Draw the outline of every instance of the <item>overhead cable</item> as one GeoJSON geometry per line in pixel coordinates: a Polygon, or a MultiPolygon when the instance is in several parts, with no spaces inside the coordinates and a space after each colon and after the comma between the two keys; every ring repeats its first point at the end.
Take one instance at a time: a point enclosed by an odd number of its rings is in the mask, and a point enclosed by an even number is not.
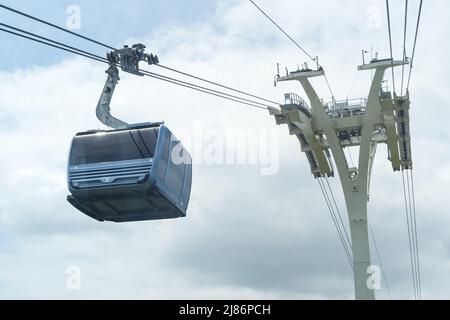
{"type": "Polygon", "coordinates": [[[346,255],[348,261],[351,268],[354,269],[353,261],[352,257],[351,250],[348,246],[340,226],[334,210],[333,208],[329,197],[323,181],[319,178],[317,180],[319,184],[323,196],[330,213],[333,223],[337,231],[340,240],[346,255]]]}
{"type": "Polygon", "coordinates": [[[288,34],[285,30],[276,23],[265,11],[252,0],[248,0],[268,19],[296,46],[307,56],[313,61],[316,61],[316,59],[314,58],[288,34]]]}
{"type": "Polygon", "coordinates": [[[413,68],[413,64],[415,60],[415,56],[417,40],[419,31],[419,27],[421,18],[422,8],[423,0],[420,0],[419,10],[418,15],[417,21],[415,34],[414,41],[413,49],[411,58],[410,69],[409,73],[408,78],[406,89],[408,90],[409,88],[411,76],[412,68],[413,68]]]}
{"type": "MultiPolygon", "coordinates": [[[[204,87],[191,83],[162,75],[145,70],[139,70],[147,76],[175,84],[184,87],[225,99],[257,108],[263,109],[267,109],[272,106],[260,103],[255,101],[240,97],[216,90],[204,87]]],[[[107,59],[102,57],[74,47],[66,45],[60,42],[55,41],[24,30],[1,23],[0,25],[7,27],[14,30],[22,32],[23,34],[2,28],[0,30],[1,31],[42,44],[61,50],[88,58],[103,63],[109,63],[107,59]]]]}
{"type": "MultiPolygon", "coordinates": [[[[403,44],[403,61],[404,63],[407,57],[406,48],[407,29],[408,15],[408,0],[405,0],[405,10],[404,25],[403,44]]],[[[402,67],[401,87],[401,89],[400,94],[403,95],[404,75],[405,65],[403,62],[402,67]]]]}
{"type": "Polygon", "coordinates": [[[386,0],[387,19],[388,25],[389,44],[390,50],[390,55],[392,68],[392,82],[394,94],[395,94],[396,90],[395,89],[395,80],[394,69],[393,50],[392,41],[391,24],[390,15],[389,4],[389,0],[386,0]]]}
{"type": "MultiPolygon", "coordinates": [[[[112,50],[118,50],[112,46],[96,40],[90,37],[88,37],[61,27],[43,19],[38,18],[32,15],[16,9],[0,4],[0,8],[4,9],[33,20],[44,24],[78,37],[112,50]]],[[[264,101],[269,102],[277,106],[281,105],[276,102],[239,90],[230,87],[190,74],[165,66],[160,66],[163,68],[180,73],[205,82],[233,91],[264,101]]],[[[221,93],[235,99],[242,100],[251,104],[261,104],[262,106],[269,107],[269,106],[261,103],[257,101],[253,101],[239,97],[236,97],[227,93],[221,93]]],[[[207,88],[206,89],[207,91],[211,91],[217,93],[217,91],[207,88]]],[[[83,50],[76,49],[76,51],[83,53],[83,50]]],[[[71,47],[67,45],[63,45],[70,50],[71,47]]],[[[54,44],[61,45],[54,41],[50,41],[54,44]]],[[[42,37],[35,35],[37,37],[42,39],[42,37]]],[[[198,86],[199,90],[203,87],[198,86]]],[[[191,84],[192,85],[197,87],[197,85],[191,84]]],[[[170,80],[169,76],[167,80],[170,80]]],[[[185,84],[187,82],[182,82],[185,84]]]]}
{"type": "Polygon", "coordinates": [[[0,4],[0,8],[4,9],[25,17],[36,21],[47,25],[62,31],[78,37],[91,42],[112,50],[117,50],[116,48],[95,40],[89,37],[84,36],[78,33],[68,30],[57,25],[44,20],[38,18],[34,16],[23,12],[13,8],[0,4]]]}

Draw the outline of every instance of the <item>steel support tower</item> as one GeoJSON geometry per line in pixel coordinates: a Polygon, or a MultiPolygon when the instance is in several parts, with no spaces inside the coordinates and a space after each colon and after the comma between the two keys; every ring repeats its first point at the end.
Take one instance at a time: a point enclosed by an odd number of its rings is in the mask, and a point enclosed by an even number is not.
{"type": "Polygon", "coordinates": [[[409,95],[398,97],[383,89],[383,81],[386,69],[406,65],[407,61],[380,60],[374,59],[370,63],[359,66],[358,71],[375,70],[369,93],[367,98],[337,102],[325,103],[321,100],[309,80],[313,77],[324,76],[325,72],[321,67],[317,70],[311,70],[306,67],[281,77],[277,75],[277,81],[299,81],[308,98],[310,106],[302,99],[294,94],[286,94],[286,104],[282,105],[280,110],[274,108],[269,111],[276,119],[276,124],[287,124],[291,135],[297,136],[310,164],[312,174],[317,178],[334,176],[334,162],[341,184],[347,208],[350,229],[354,272],[355,299],[375,300],[374,290],[368,284],[371,279],[370,271],[371,267],[368,227],[367,205],[369,198],[369,189],[372,167],[378,142],[387,144],[389,156],[394,171],[412,168],[409,128],[409,95]],[[344,152],[345,148],[359,146],[358,168],[350,166],[344,152]]]}

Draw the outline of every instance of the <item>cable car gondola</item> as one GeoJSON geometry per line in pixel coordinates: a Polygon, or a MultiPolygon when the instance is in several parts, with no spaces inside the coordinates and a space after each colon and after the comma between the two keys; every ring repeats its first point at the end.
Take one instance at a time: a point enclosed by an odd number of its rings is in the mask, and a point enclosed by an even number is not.
{"type": "Polygon", "coordinates": [[[108,78],[97,107],[97,118],[113,130],[94,130],[78,133],[73,139],[69,154],[68,175],[68,186],[70,194],[66,199],[78,210],[99,221],[121,222],[176,218],[185,216],[190,196],[192,176],[192,163],[190,154],[163,123],[149,123],[130,125],[110,115],[110,101],[119,78],[116,64],[120,64],[123,71],[140,75],[138,64],[142,59],[152,63],[158,63],[156,56],[143,54],[144,45],[135,45],[131,48],[126,47],[107,55],[111,65],[107,71],[108,78]]]}

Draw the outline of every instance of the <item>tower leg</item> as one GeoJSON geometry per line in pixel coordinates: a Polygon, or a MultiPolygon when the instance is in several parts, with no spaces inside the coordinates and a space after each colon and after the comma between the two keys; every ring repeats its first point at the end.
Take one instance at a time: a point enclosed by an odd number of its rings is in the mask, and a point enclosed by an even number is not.
{"type": "Polygon", "coordinates": [[[349,191],[352,193],[346,195],[349,218],[349,222],[352,241],[352,247],[354,270],[354,274],[355,296],[356,300],[375,300],[374,289],[367,284],[371,282],[370,275],[368,272],[371,265],[370,258],[370,252],[368,231],[367,210],[367,198],[361,196],[360,192],[355,192],[349,191]]]}

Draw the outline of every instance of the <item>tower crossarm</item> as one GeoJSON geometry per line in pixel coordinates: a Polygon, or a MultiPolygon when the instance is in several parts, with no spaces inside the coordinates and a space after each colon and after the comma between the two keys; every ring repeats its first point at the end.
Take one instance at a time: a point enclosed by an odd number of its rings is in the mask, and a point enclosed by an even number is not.
{"type": "Polygon", "coordinates": [[[342,149],[334,127],[333,128],[333,123],[330,119],[325,106],[320,99],[311,84],[309,78],[321,76],[325,75],[323,68],[315,71],[309,70],[300,70],[279,78],[278,81],[293,81],[291,80],[299,81],[306,93],[311,105],[312,127],[315,133],[320,135],[323,143],[322,149],[324,150],[324,154],[330,154],[327,149],[325,153],[325,145],[330,148],[341,179],[349,181],[350,177],[348,169],[348,164],[342,149]]]}
{"type": "Polygon", "coordinates": [[[289,133],[296,136],[300,142],[302,151],[306,154],[311,169],[311,173],[316,177],[325,176],[331,176],[334,174],[330,155],[324,142],[325,137],[321,134],[314,131],[312,124],[312,117],[309,108],[304,104],[287,104],[281,106],[281,110],[270,108],[270,113],[275,116],[276,122],[278,125],[287,124],[289,129],[289,133]]]}

